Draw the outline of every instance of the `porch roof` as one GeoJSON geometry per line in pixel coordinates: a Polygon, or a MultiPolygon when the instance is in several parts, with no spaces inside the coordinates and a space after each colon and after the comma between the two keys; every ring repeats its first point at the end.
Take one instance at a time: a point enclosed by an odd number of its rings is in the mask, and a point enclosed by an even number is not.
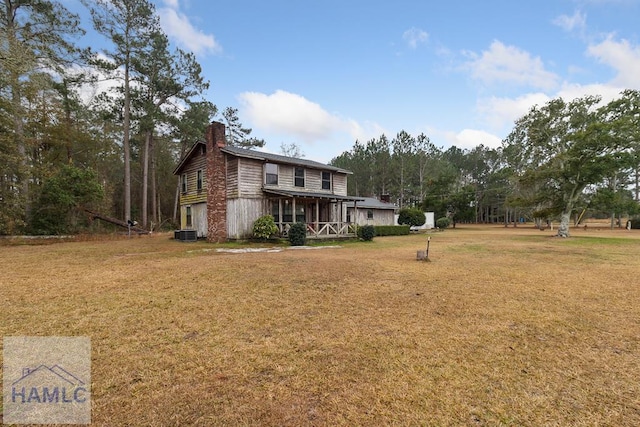
{"type": "Polygon", "coordinates": [[[268,194],[273,195],[288,197],[315,199],[323,199],[333,201],[338,201],[357,202],[364,201],[364,199],[350,196],[345,196],[328,193],[318,193],[310,192],[294,191],[278,189],[264,188],[263,187],[263,191],[268,194]]]}

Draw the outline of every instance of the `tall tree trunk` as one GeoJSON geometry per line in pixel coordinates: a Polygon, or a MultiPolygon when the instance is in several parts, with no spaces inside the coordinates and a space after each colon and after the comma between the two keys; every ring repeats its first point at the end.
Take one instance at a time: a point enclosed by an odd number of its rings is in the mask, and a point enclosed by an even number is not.
{"type": "Polygon", "coordinates": [[[560,217],[560,222],[557,233],[557,237],[569,237],[569,230],[570,216],[572,209],[571,207],[567,207],[562,213],[560,217]]]}
{"type": "Polygon", "coordinates": [[[157,189],[156,166],[155,141],[152,134],[150,135],[149,146],[150,158],[151,180],[151,194],[152,212],[151,217],[154,224],[159,224],[158,210],[157,195],[157,189]]]}
{"type": "Polygon", "coordinates": [[[24,133],[24,127],[22,109],[21,99],[19,87],[20,83],[16,77],[12,86],[12,103],[14,118],[14,137],[19,160],[20,170],[16,172],[20,187],[21,197],[25,205],[25,217],[28,222],[30,215],[29,174],[29,162],[26,147],[24,133]]]}
{"type": "Polygon", "coordinates": [[[615,212],[612,212],[610,218],[610,228],[612,231],[615,227],[615,212]]]}
{"type": "Polygon", "coordinates": [[[72,144],[73,140],[72,131],[73,127],[71,109],[71,102],[69,98],[69,83],[67,78],[63,78],[61,90],[63,98],[63,104],[65,119],[65,129],[66,133],[65,138],[65,145],[67,156],[67,162],[72,165],[73,159],[72,144]]]}
{"type": "Polygon", "coordinates": [[[131,179],[130,156],[130,98],[129,65],[130,61],[128,57],[125,62],[124,81],[124,106],[123,129],[124,134],[123,137],[124,164],[124,218],[125,222],[131,219],[131,179]]]}
{"type": "Polygon", "coordinates": [[[142,193],[141,220],[143,229],[147,229],[148,221],[148,192],[149,158],[149,151],[151,135],[151,131],[146,131],[145,140],[143,159],[142,187],[142,193]]]}
{"type": "Polygon", "coordinates": [[[162,223],[161,201],[161,197],[160,193],[157,193],[157,198],[156,207],[157,217],[156,221],[158,229],[160,228],[160,224],[162,223]]]}
{"type": "Polygon", "coordinates": [[[640,168],[636,168],[635,179],[636,177],[636,202],[640,202],[640,168]]]}
{"type": "MultiPolygon", "coordinates": [[[[16,176],[21,199],[24,204],[24,208],[25,220],[29,221],[31,208],[29,190],[29,182],[31,177],[29,175],[29,162],[24,134],[24,114],[22,105],[20,72],[14,66],[9,71],[9,81],[11,96],[11,104],[13,117],[14,135],[14,139],[17,153],[19,157],[18,168],[14,171],[16,176]]],[[[18,53],[20,49],[18,44],[15,18],[17,11],[17,7],[15,2],[5,2],[5,11],[8,22],[6,30],[10,52],[14,54],[18,53]]]]}

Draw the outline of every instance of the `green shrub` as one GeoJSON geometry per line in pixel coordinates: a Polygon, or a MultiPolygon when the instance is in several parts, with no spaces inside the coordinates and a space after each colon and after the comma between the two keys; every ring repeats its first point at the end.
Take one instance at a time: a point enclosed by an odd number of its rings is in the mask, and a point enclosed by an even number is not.
{"type": "Polygon", "coordinates": [[[365,225],[358,228],[358,237],[365,241],[372,241],[376,234],[375,229],[373,225],[365,225]]]}
{"type": "Polygon", "coordinates": [[[416,208],[403,208],[399,210],[398,225],[406,225],[419,227],[425,224],[426,220],[426,216],[420,209],[416,208]]]}
{"type": "Polygon", "coordinates": [[[293,224],[290,228],[288,232],[288,237],[289,241],[292,246],[302,246],[306,244],[306,223],[298,222],[293,224]]]}
{"type": "Polygon", "coordinates": [[[410,234],[410,226],[406,225],[392,225],[390,226],[374,226],[376,236],[389,236],[402,235],[406,235],[410,234]]]}
{"type": "Polygon", "coordinates": [[[255,220],[253,227],[253,237],[266,240],[278,232],[278,228],[275,223],[273,217],[270,215],[265,215],[255,220]]]}
{"type": "Polygon", "coordinates": [[[446,217],[441,217],[443,218],[439,218],[436,222],[436,227],[440,229],[443,229],[449,227],[450,223],[450,219],[446,217]]]}

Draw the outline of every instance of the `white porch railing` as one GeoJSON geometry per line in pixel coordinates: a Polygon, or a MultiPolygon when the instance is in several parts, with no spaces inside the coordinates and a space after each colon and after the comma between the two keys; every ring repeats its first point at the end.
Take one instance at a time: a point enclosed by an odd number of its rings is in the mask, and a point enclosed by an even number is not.
{"type": "MultiPolygon", "coordinates": [[[[319,222],[315,223],[306,223],[307,236],[310,237],[320,238],[325,237],[339,237],[354,236],[356,233],[356,228],[355,224],[343,222],[319,222]]],[[[281,236],[286,237],[288,234],[289,229],[293,223],[289,222],[283,223],[276,223],[281,236]]]]}

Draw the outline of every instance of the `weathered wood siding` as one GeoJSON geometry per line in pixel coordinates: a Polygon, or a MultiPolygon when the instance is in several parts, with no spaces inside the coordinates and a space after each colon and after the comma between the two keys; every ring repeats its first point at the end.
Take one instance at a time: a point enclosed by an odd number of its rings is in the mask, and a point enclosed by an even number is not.
{"type": "Polygon", "coordinates": [[[194,203],[192,204],[185,204],[180,206],[181,229],[189,229],[196,230],[197,237],[206,237],[207,233],[207,207],[206,203],[194,203]],[[187,218],[186,214],[187,206],[191,206],[192,222],[191,226],[187,226],[186,220],[187,218]]]}
{"type": "Polygon", "coordinates": [[[240,158],[239,161],[238,173],[239,189],[239,193],[238,197],[242,198],[247,197],[251,198],[256,197],[263,198],[262,186],[263,188],[263,178],[264,174],[263,163],[264,162],[252,159],[240,158]]]}
{"type": "Polygon", "coordinates": [[[264,198],[236,198],[227,200],[227,226],[229,239],[245,239],[252,237],[253,224],[259,217],[266,214],[264,198]]]}
{"type": "Polygon", "coordinates": [[[208,228],[207,223],[207,207],[206,203],[200,203],[192,205],[193,224],[193,228],[197,230],[197,237],[206,237],[208,228]]]}
{"type": "Polygon", "coordinates": [[[305,173],[305,188],[309,189],[315,192],[323,192],[329,190],[322,190],[322,182],[321,178],[322,174],[320,170],[306,168],[305,173]]]}
{"type": "Polygon", "coordinates": [[[227,199],[239,197],[239,175],[238,173],[240,160],[236,157],[226,156],[227,180],[227,199]]]}
{"type": "Polygon", "coordinates": [[[349,208],[351,219],[351,221],[361,226],[366,225],[394,225],[394,211],[387,209],[379,209],[357,208],[357,214],[354,214],[353,208],[349,208]],[[369,209],[373,211],[373,218],[368,220],[368,213],[369,209]]]}
{"type": "Polygon", "coordinates": [[[293,190],[300,189],[300,187],[294,187],[294,167],[289,165],[279,165],[278,187],[282,189],[293,190]]]}
{"type": "Polygon", "coordinates": [[[185,167],[179,178],[180,180],[180,185],[182,185],[182,175],[187,174],[187,190],[185,194],[181,192],[180,199],[180,206],[189,204],[206,202],[207,193],[206,172],[206,156],[200,153],[192,158],[192,159],[185,167]],[[197,186],[197,170],[202,170],[203,180],[202,185],[202,189],[198,191],[197,186]]]}
{"type": "MultiPolygon", "coordinates": [[[[346,174],[338,173],[325,170],[323,171],[332,173],[331,189],[322,189],[322,174],[323,170],[311,168],[305,168],[305,178],[304,187],[295,186],[295,166],[278,164],[278,186],[266,186],[269,187],[291,191],[323,193],[347,196],[346,174]]],[[[261,182],[264,182],[264,170],[262,171],[261,182]]]]}
{"type": "Polygon", "coordinates": [[[347,175],[342,173],[333,173],[332,179],[333,193],[337,195],[347,196],[347,175]]]}

